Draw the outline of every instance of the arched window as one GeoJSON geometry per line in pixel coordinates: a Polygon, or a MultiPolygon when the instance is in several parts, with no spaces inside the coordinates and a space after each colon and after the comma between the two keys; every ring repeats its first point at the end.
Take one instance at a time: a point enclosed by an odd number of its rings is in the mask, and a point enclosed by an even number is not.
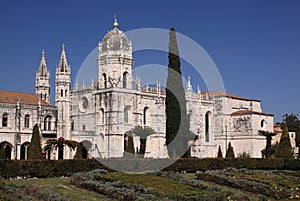
{"type": "Polygon", "coordinates": [[[63,97],[63,89],[61,89],[61,97],[63,97]]]}
{"type": "Polygon", "coordinates": [[[104,88],[107,88],[107,78],[105,73],[103,73],[104,83],[104,88]]]}
{"type": "Polygon", "coordinates": [[[261,123],[261,127],[262,129],[265,125],[265,120],[261,120],[260,125],[261,123]]]}
{"type": "Polygon", "coordinates": [[[100,119],[100,124],[104,124],[105,122],[105,116],[104,109],[102,108],[101,107],[100,112],[99,116],[100,114],[100,118],[99,121],[100,119]]]}
{"type": "Polygon", "coordinates": [[[0,143],[0,149],[1,151],[5,156],[4,155],[5,159],[9,160],[11,159],[12,147],[13,147],[9,142],[5,141],[0,143]]]}
{"type": "Polygon", "coordinates": [[[8,125],[8,114],[6,113],[4,113],[2,119],[2,127],[7,127],[8,125]]]}
{"type": "Polygon", "coordinates": [[[124,123],[128,123],[129,115],[129,109],[126,105],[124,109],[124,123]]]}
{"type": "Polygon", "coordinates": [[[51,123],[52,117],[50,116],[46,116],[44,120],[44,130],[51,130],[51,123]]]}
{"type": "Polygon", "coordinates": [[[26,160],[27,158],[28,152],[28,148],[30,144],[29,142],[26,142],[21,145],[20,154],[20,159],[22,160],[26,160]]]}
{"type": "Polygon", "coordinates": [[[150,107],[145,107],[143,111],[143,124],[146,125],[148,124],[149,114],[148,115],[149,111],[148,112],[149,108],[150,107]]]}
{"type": "Polygon", "coordinates": [[[128,72],[124,72],[123,75],[123,88],[127,88],[127,82],[128,76],[128,72]]]}
{"type": "Polygon", "coordinates": [[[126,133],[124,136],[124,151],[127,151],[128,143],[128,136],[126,133]]]}
{"type": "Polygon", "coordinates": [[[71,129],[73,132],[74,128],[74,119],[72,119],[71,122],[71,129]]]}
{"type": "Polygon", "coordinates": [[[25,117],[24,126],[25,128],[29,128],[30,118],[29,114],[26,114],[25,117]]]}
{"type": "Polygon", "coordinates": [[[68,90],[66,88],[65,93],[65,97],[68,97],[68,90]]]}
{"type": "Polygon", "coordinates": [[[207,112],[205,115],[205,142],[209,142],[210,141],[209,137],[210,129],[210,112],[207,112]]]}

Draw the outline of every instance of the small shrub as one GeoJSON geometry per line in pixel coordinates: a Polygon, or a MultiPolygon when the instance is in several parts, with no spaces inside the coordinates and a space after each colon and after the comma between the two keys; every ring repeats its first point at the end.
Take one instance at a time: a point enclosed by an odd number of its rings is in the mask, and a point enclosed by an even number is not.
{"type": "Polygon", "coordinates": [[[241,153],[240,153],[236,156],[239,158],[250,158],[250,157],[249,153],[243,152],[241,153]]]}

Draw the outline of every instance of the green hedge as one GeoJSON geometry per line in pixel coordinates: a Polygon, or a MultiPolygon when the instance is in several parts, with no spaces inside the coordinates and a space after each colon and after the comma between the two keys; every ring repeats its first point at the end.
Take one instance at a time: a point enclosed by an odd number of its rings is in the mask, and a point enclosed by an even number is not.
{"type": "Polygon", "coordinates": [[[102,165],[95,160],[0,160],[0,176],[4,178],[17,177],[17,176],[24,177],[51,177],[70,176],[76,172],[88,171],[100,168],[100,169],[107,168],[102,165]]]}
{"type": "MultiPolygon", "coordinates": [[[[269,159],[247,158],[224,159],[220,158],[208,158],[202,159],[192,158],[190,159],[178,159],[171,165],[167,167],[165,166],[173,159],[108,159],[104,160],[109,167],[116,166],[122,166],[123,171],[134,172],[141,170],[151,171],[152,170],[161,170],[155,167],[165,167],[163,171],[173,171],[180,172],[182,171],[191,172],[222,169],[230,167],[237,168],[257,169],[266,170],[278,169],[295,170],[300,170],[300,159],[269,159]]],[[[79,160],[0,160],[0,177],[7,178],[20,176],[21,177],[52,177],[69,176],[76,172],[90,171],[96,169],[105,169],[111,171],[111,170],[102,164],[95,160],[77,159],[79,160]]]]}

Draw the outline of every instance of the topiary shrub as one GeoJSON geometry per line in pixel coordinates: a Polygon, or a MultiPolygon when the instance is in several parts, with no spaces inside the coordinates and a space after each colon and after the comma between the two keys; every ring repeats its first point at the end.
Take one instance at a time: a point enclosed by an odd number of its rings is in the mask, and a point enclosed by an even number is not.
{"type": "Polygon", "coordinates": [[[38,125],[39,124],[35,124],[33,130],[31,141],[31,142],[28,148],[28,159],[41,159],[43,158],[41,145],[40,132],[38,125]]]}
{"type": "Polygon", "coordinates": [[[226,150],[226,154],[225,158],[235,158],[235,156],[233,148],[231,145],[231,142],[229,142],[227,152],[226,150]]]}
{"type": "Polygon", "coordinates": [[[221,150],[221,146],[219,145],[217,158],[223,158],[223,155],[221,150]]]}
{"type": "Polygon", "coordinates": [[[290,139],[287,126],[285,126],[281,135],[280,141],[278,147],[278,148],[275,152],[275,157],[278,158],[291,158],[293,157],[292,153],[292,149],[290,141],[290,139]]]}

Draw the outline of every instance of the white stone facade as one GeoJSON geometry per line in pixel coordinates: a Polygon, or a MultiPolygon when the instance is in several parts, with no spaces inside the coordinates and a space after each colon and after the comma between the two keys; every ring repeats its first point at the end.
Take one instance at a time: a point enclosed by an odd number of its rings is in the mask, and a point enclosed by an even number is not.
{"type": "MultiPolygon", "coordinates": [[[[155,133],[148,137],[145,157],[154,158],[168,158],[165,142],[165,93],[158,82],[155,88],[140,85],[140,80],[133,79],[132,74],[133,63],[132,50],[132,44],[124,33],[119,29],[116,20],[113,29],[108,32],[98,46],[98,79],[89,86],[71,88],[71,68],[68,64],[65,50],[63,45],[60,61],[56,69],[55,107],[48,105],[40,106],[43,113],[38,119],[38,104],[27,111],[31,114],[31,123],[19,144],[30,141],[33,124],[39,121],[42,129],[42,134],[46,133],[47,121],[43,119],[51,115],[51,122],[53,122],[53,137],[60,137],[81,142],[87,150],[88,157],[99,157],[103,158],[122,157],[126,140],[126,133],[136,125],[148,126],[154,129],[155,133]]],[[[261,151],[265,146],[265,139],[257,134],[258,130],[264,130],[273,131],[273,115],[262,112],[261,101],[243,98],[222,92],[215,91],[211,93],[198,91],[194,94],[189,79],[186,94],[187,104],[187,110],[190,121],[190,130],[198,136],[198,140],[192,142],[191,153],[192,157],[216,157],[220,145],[224,156],[227,145],[230,141],[236,154],[246,153],[253,157],[261,157],[261,151]]],[[[50,91],[50,75],[45,64],[45,58],[43,53],[40,67],[44,73],[37,72],[36,92],[44,101],[49,103],[50,91]]],[[[11,139],[7,137],[6,128],[0,127],[0,142],[6,141],[10,142],[13,154],[15,147],[14,139],[18,130],[16,127],[10,127],[11,139]]],[[[64,154],[64,158],[73,158],[75,152],[67,149],[64,154]]],[[[1,102],[0,112],[4,113],[11,107],[1,102]]],[[[134,148],[139,149],[139,137],[134,135],[134,148]]],[[[8,113],[14,115],[16,105],[8,113]]],[[[56,158],[56,154],[52,152],[51,158],[56,158]]],[[[15,124],[13,117],[9,122],[15,124]]],[[[26,114],[26,109],[21,111],[26,114]]]]}

